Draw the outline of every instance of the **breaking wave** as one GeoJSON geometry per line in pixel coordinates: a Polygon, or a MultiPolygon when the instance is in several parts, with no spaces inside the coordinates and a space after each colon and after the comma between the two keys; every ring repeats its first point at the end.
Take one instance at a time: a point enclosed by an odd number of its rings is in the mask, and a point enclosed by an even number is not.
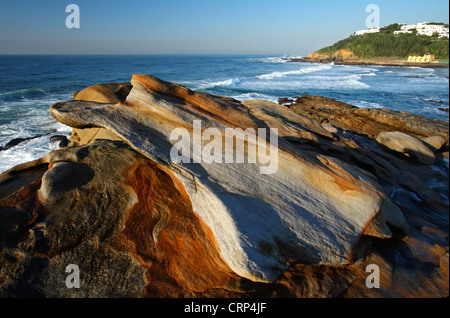
{"type": "Polygon", "coordinates": [[[0,100],[4,101],[9,100],[14,100],[28,98],[33,98],[45,95],[49,94],[48,93],[42,89],[38,88],[30,88],[28,89],[23,89],[15,91],[0,93],[0,100]]]}
{"type": "Polygon", "coordinates": [[[264,74],[256,76],[256,78],[263,80],[269,80],[277,78],[282,78],[287,76],[296,75],[306,74],[310,73],[324,70],[328,70],[332,68],[332,65],[324,64],[325,65],[320,65],[312,67],[306,68],[302,68],[297,70],[281,72],[274,72],[266,74],[264,74]]]}
{"type": "Polygon", "coordinates": [[[253,62],[264,63],[268,63],[283,64],[289,62],[290,59],[299,59],[303,57],[301,56],[296,56],[292,55],[290,56],[285,55],[287,56],[270,57],[256,58],[250,58],[249,60],[253,62]]]}
{"type": "Polygon", "coordinates": [[[234,78],[236,79],[231,79],[220,81],[209,83],[201,84],[200,83],[199,88],[202,89],[212,88],[220,86],[225,86],[229,87],[230,86],[234,86],[238,85],[242,82],[240,79],[234,78]]]}

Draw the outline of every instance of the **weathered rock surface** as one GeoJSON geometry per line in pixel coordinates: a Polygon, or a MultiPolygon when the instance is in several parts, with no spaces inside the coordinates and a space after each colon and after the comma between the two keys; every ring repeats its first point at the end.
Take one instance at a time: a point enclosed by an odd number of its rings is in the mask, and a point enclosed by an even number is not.
{"type": "Polygon", "coordinates": [[[304,58],[300,60],[307,62],[327,63],[330,63],[335,61],[333,54],[327,53],[322,53],[314,52],[309,54],[304,58]]]}
{"type": "MultiPolygon", "coordinates": [[[[134,87],[123,104],[106,105],[89,102],[70,101],[53,105],[51,111],[57,120],[78,128],[97,126],[111,130],[128,142],[133,148],[168,169],[179,181],[191,200],[194,210],[212,231],[217,241],[221,255],[233,271],[243,277],[256,281],[272,281],[288,268],[291,263],[300,261],[312,264],[346,264],[366,224],[380,212],[380,207],[385,197],[378,184],[369,174],[323,155],[316,156],[301,152],[285,142],[279,143],[276,173],[262,174],[256,153],[247,152],[245,157],[253,159],[257,164],[198,163],[173,163],[169,155],[177,140],[171,141],[172,130],[182,127],[195,134],[192,119],[201,119],[204,127],[213,127],[225,137],[224,128],[279,128],[281,136],[294,134],[274,122],[293,115],[287,108],[278,107],[286,112],[285,117],[261,107],[243,107],[235,100],[194,92],[175,84],[164,82],[150,76],[134,75],[131,82],[134,87]]],[[[330,136],[321,126],[307,120],[301,124],[312,126],[323,134],[330,136]]],[[[243,140],[249,146],[257,146],[248,138],[237,135],[236,139],[243,140]]],[[[203,140],[202,147],[210,141],[203,140]]]]}
{"type": "Polygon", "coordinates": [[[361,108],[329,98],[318,96],[304,95],[295,100],[295,102],[289,105],[290,109],[299,114],[312,119],[320,123],[329,123],[344,130],[348,130],[374,138],[381,132],[390,132],[399,131],[420,139],[427,137],[436,136],[442,137],[448,146],[449,140],[449,130],[448,123],[442,121],[429,119],[406,111],[396,111],[385,109],[361,108]]]}
{"type": "MultiPolygon", "coordinates": [[[[0,277],[0,291],[2,296],[91,297],[191,296],[208,291],[226,287],[232,278],[238,284],[241,279],[230,270],[218,254],[215,241],[209,230],[193,211],[189,200],[168,175],[151,162],[122,142],[97,140],[88,145],[55,151],[43,158],[27,165],[27,171],[34,170],[42,176],[11,195],[3,194],[0,200],[2,220],[6,217],[0,237],[2,245],[0,277]],[[66,268],[68,264],[77,264],[81,273],[81,286],[79,290],[69,289],[65,286],[66,268]]],[[[11,170],[10,183],[18,182],[11,170]]]]}
{"type": "MultiPolygon", "coordinates": [[[[393,155],[380,149],[375,139],[356,130],[343,131],[341,125],[301,114],[294,109],[259,100],[240,103],[232,99],[191,91],[184,87],[145,75],[134,75],[131,82],[132,90],[120,103],[105,103],[77,100],[52,105],[52,116],[81,133],[94,129],[106,139],[87,138],[32,162],[20,165],[0,175],[0,296],[8,297],[276,297],[448,297],[448,165],[438,154],[434,166],[420,165],[393,155]],[[176,128],[185,128],[193,140],[208,127],[221,134],[214,142],[244,141],[246,163],[173,162],[169,154],[180,139],[170,137],[176,128]],[[225,128],[270,128],[278,130],[277,170],[272,174],[261,174],[261,168],[268,168],[251,149],[275,142],[268,137],[260,142],[253,140],[251,129],[232,137],[225,135],[225,128]],[[378,264],[381,271],[381,289],[368,289],[365,285],[367,264],[378,264]],[[65,267],[77,263],[81,272],[81,289],[67,289],[65,267]],[[192,120],[201,120],[203,131],[193,124],[192,120]]],[[[201,140],[202,150],[213,144],[209,137],[201,140]]]]}

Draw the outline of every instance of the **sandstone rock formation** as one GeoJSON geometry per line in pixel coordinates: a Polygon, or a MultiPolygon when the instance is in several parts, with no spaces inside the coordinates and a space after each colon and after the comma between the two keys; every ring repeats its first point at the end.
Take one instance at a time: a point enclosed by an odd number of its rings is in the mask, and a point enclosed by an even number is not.
{"type": "MultiPolygon", "coordinates": [[[[301,153],[287,143],[279,143],[276,173],[266,175],[261,173],[261,166],[254,154],[249,152],[244,156],[255,160],[257,164],[220,163],[216,164],[202,163],[195,165],[191,163],[174,163],[169,155],[176,142],[171,140],[171,132],[180,127],[187,128],[191,135],[195,133],[192,118],[201,119],[204,127],[213,127],[225,137],[225,127],[237,128],[279,128],[280,137],[296,135],[274,123],[290,117],[290,110],[284,108],[285,114],[274,114],[274,110],[254,107],[240,107],[238,102],[230,99],[215,97],[192,91],[178,85],[164,82],[150,76],[134,75],[131,82],[133,89],[123,104],[109,105],[75,101],[55,104],[51,110],[54,117],[63,123],[79,128],[95,126],[111,130],[130,144],[133,148],[161,165],[162,169],[168,169],[181,184],[192,202],[193,209],[213,232],[222,256],[233,271],[243,277],[256,281],[272,281],[288,268],[291,263],[300,261],[313,264],[348,264],[351,252],[366,224],[379,213],[381,205],[385,197],[374,179],[362,171],[325,156],[313,156],[301,153]]],[[[316,129],[329,136],[330,134],[315,123],[316,129]]],[[[253,146],[248,136],[247,147],[253,146]]],[[[210,142],[203,140],[202,148],[210,142]]],[[[237,135],[236,140],[247,140],[237,135]]]]}
{"type": "Polygon", "coordinates": [[[434,166],[425,166],[394,156],[380,148],[374,138],[355,129],[350,133],[328,123],[290,108],[259,100],[240,102],[229,98],[205,94],[146,75],[133,75],[131,92],[118,103],[110,95],[117,89],[109,85],[103,97],[93,96],[97,101],[75,100],[56,104],[51,107],[52,115],[82,135],[95,129],[93,138],[83,138],[38,160],[18,166],[0,175],[0,295],[6,297],[20,296],[69,297],[392,297],[400,296],[424,297],[448,297],[448,188],[448,167],[438,154],[434,166]],[[194,147],[184,161],[173,161],[173,148],[181,142],[172,133],[180,130],[188,132],[191,141],[200,140],[201,157],[213,151],[218,162],[192,161],[200,158],[194,147]],[[382,289],[372,290],[365,286],[367,264],[378,264],[382,272],[382,289]],[[69,289],[64,285],[67,264],[78,264],[82,273],[81,289],[69,289]],[[218,160],[228,158],[225,149],[211,146],[234,144],[231,163],[218,160]],[[262,162],[258,152],[251,150],[260,148],[277,156],[269,156],[269,162],[262,162]],[[244,145],[243,163],[237,163],[238,144],[244,145]],[[258,127],[268,132],[264,139],[255,138],[258,127]],[[277,139],[270,138],[269,128],[277,130],[277,139]],[[234,128],[235,135],[226,135],[229,128],[234,128]],[[201,120],[201,128],[193,120],[201,120]]]}
{"type": "Polygon", "coordinates": [[[325,63],[329,63],[334,62],[335,58],[334,60],[333,54],[327,53],[322,53],[314,52],[309,54],[301,61],[310,62],[325,63]]]}
{"type": "Polygon", "coordinates": [[[339,49],[341,50],[337,50],[333,55],[335,61],[341,61],[341,62],[353,60],[357,60],[358,58],[351,50],[347,49],[339,49]]]}
{"type": "Polygon", "coordinates": [[[329,98],[318,96],[304,95],[295,99],[295,102],[289,104],[290,109],[299,114],[312,119],[320,123],[328,123],[340,128],[369,136],[375,139],[380,132],[388,132],[399,131],[420,139],[427,137],[436,136],[442,137],[448,146],[449,140],[449,132],[448,123],[442,121],[429,119],[406,111],[395,111],[383,108],[379,109],[369,108],[361,108],[329,98]]]}
{"type": "Polygon", "coordinates": [[[358,57],[352,51],[348,49],[340,49],[333,53],[324,53],[314,52],[309,54],[304,58],[300,61],[306,62],[329,63],[334,62],[332,63],[354,62],[358,61],[358,57]]]}

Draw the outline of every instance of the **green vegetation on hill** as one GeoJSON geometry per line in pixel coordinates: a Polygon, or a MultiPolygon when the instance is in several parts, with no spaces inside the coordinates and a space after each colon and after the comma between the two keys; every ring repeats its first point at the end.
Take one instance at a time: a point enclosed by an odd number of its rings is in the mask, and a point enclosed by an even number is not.
{"type": "Polygon", "coordinates": [[[396,23],[387,26],[380,29],[380,32],[384,33],[393,34],[394,31],[398,31],[401,30],[401,24],[396,23]]]}
{"type": "Polygon", "coordinates": [[[379,33],[368,33],[357,36],[353,35],[336,43],[331,46],[319,50],[318,53],[333,53],[341,49],[349,49],[360,58],[393,57],[402,58],[406,58],[410,55],[423,55],[426,53],[433,53],[438,60],[449,60],[449,42],[448,38],[443,38],[431,37],[423,35],[409,34],[400,34],[394,35],[393,32],[400,29],[400,25],[393,24],[381,29],[379,33]]]}

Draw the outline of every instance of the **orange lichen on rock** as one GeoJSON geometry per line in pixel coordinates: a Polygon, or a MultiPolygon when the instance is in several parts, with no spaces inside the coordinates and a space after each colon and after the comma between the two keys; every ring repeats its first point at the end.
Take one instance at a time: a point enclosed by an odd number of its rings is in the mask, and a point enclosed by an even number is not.
{"type": "Polygon", "coordinates": [[[147,268],[146,276],[148,283],[144,292],[144,297],[176,297],[191,296],[196,293],[202,293],[212,289],[223,288],[232,279],[236,279],[237,275],[233,273],[222,259],[217,249],[217,244],[210,230],[195,214],[189,199],[179,192],[171,178],[151,161],[141,159],[128,169],[125,183],[133,188],[137,195],[139,201],[129,210],[125,223],[125,227],[115,239],[115,244],[126,246],[126,241],[132,242],[133,248],[132,252],[142,265],[147,268]]]}

